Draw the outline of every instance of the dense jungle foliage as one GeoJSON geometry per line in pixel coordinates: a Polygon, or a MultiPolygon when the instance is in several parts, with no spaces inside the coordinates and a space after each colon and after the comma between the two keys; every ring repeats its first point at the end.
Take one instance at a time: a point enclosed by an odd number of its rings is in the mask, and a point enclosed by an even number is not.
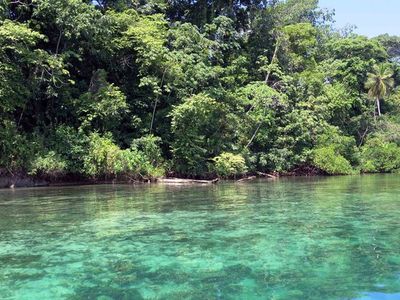
{"type": "Polygon", "coordinates": [[[354,34],[351,28],[340,30],[333,29],[334,13],[319,7],[317,0],[247,0],[241,1],[167,0],[1,0],[0,8],[0,174],[26,174],[49,178],[61,178],[68,176],[97,179],[124,178],[135,179],[156,177],[165,174],[193,177],[229,177],[258,172],[296,173],[302,170],[317,170],[329,174],[352,174],[362,172],[395,172],[400,169],[400,91],[396,87],[400,81],[400,37],[384,35],[370,39],[354,34]]]}

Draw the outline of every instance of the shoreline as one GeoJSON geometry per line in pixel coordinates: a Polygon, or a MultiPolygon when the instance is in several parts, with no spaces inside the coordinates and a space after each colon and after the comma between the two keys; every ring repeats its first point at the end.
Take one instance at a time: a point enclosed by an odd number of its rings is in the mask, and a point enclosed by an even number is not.
{"type": "Polygon", "coordinates": [[[283,174],[279,174],[275,173],[271,174],[257,172],[234,178],[220,178],[216,176],[211,178],[208,176],[201,177],[175,176],[168,176],[138,180],[126,179],[103,179],[99,180],[86,178],[78,176],[67,176],[56,178],[41,178],[22,174],[11,176],[13,175],[0,174],[0,189],[28,188],[31,187],[44,187],[67,186],[90,185],[117,184],[137,185],[148,184],[215,184],[222,180],[226,180],[240,182],[250,181],[259,178],[272,179],[276,179],[280,177],[311,176],[322,175],[320,174],[308,175],[291,173],[283,174]]]}
{"type": "MultiPolygon", "coordinates": [[[[316,174],[305,174],[292,172],[279,174],[278,173],[268,174],[259,172],[235,178],[229,178],[225,179],[216,177],[216,178],[210,180],[204,179],[196,179],[184,177],[162,177],[145,180],[127,180],[119,179],[107,180],[73,179],[67,176],[67,177],[53,180],[37,178],[29,176],[5,176],[3,173],[0,177],[0,189],[13,189],[22,188],[45,187],[63,187],[68,186],[93,185],[119,184],[124,185],[142,185],[153,184],[176,185],[214,185],[221,181],[228,181],[240,183],[245,183],[260,179],[271,180],[277,180],[281,178],[302,177],[327,177],[350,176],[356,176],[354,175],[329,175],[320,173],[316,174]]],[[[371,174],[360,173],[359,176],[371,174]]],[[[386,173],[377,173],[381,175],[386,173]]]]}
{"type": "MultiPolygon", "coordinates": [[[[136,186],[145,185],[215,185],[219,183],[209,182],[211,183],[192,182],[181,182],[186,178],[167,178],[170,179],[176,179],[178,182],[163,182],[156,179],[151,181],[138,181],[132,182],[121,180],[88,181],[64,182],[63,181],[57,182],[35,181],[27,179],[22,180],[13,185],[3,185],[1,181],[5,178],[0,178],[0,190],[11,190],[27,188],[35,188],[58,187],[88,186],[107,185],[138,185],[136,186]]],[[[217,180],[220,182],[248,183],[253,181],[262,179],[268,181],[278,180],[282,178],[289,178],[304,177],[308,178],[327,177],[325,178],[334,177],[362,176],[371,175],[387,175],[392,173],[362,173],[355,175],[281,175],[275,179],[263,177],[235,179],[227,179],[217,180]]]]}

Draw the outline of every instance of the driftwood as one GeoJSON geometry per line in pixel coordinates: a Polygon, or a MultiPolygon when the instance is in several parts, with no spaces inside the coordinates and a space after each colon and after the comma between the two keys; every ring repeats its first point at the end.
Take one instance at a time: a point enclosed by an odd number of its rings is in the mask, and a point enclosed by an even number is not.
{"type": "Polygon", "coordinates": [[[261,172],[257,172],[257,174],[261,176],[266,177],[273,179],[279,178],[277,176],[270,174],[261,172]]]}
{"type": "Polygon", "coordinates": [[[260,177],[266,177],[272,179],[277,179],[278,177],[274,175],[260,172],[257,172],[257,175],[259,176],[251,176],[240,179],[236,181],[237,183],[251,181],[256,179],[260,177]]]}
{"type": "Polygon", "coordinates": [[[202,180],[190,179],[172,178],[161,178],[157,179],[157,182],[167,184],[216,184],[219,180],[219,178],[218,178],[211,180],[202,180]]]}
{"type": "Polygon", "coordinates": [[[246,177],[238,180],[235,182],[241,183],[239,182],[244,182],[254,180],[258,178],[255,176],[248,176],[250,177],[246,177]]]}

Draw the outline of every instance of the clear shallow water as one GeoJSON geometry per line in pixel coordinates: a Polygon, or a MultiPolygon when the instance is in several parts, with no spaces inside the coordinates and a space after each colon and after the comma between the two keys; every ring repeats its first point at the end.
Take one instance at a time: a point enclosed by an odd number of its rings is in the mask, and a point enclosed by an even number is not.
{"type": "Polygon", "coordinates": [[[0,190],[0,299],[257,299],[334,299],[391,300],[400,298],[400,176],[376,176],[297,179],[285,179],[242,184],[224,183],[213,186],[96,186],[7,190],[0,190]]]}

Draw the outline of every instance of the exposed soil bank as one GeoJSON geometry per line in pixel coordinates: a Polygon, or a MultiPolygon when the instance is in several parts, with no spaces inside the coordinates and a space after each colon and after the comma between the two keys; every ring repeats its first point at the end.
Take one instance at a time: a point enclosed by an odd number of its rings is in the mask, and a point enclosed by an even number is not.
{"type": "Polygon", "coordinates": [[[29,177],[11,176],[0,176],[0,188],[4,188],[25,187],[29,187],[46,186],[50,184],[46,181],[29,177]]]}
{"type": "Polygon", "coordinates": [[[35,187],[54,186],[61,185],[59,186],[74,185],[95,184],[100,182],[96,182],[77,175],[67,175],[60,177],[41,177],[31,176],[23,172],[20,172],[12,174],[3,170],[0,170],[0,188],[8,188],[31,187],[35,187]]]}
{"type": "Polygon", "coordinates": [[[150,180],[148,181],[143,180],[139,181],[127,180],[94,180],[78,178],[68,177],[63,178],[51,179],[36,178],[28,176],[6,176],[2,175],[4,176],[0,176],[0,188],[9,188],[32,187],[60,186],[85,185],[108,184],[143,184],[151,182],[150,180]]]}

